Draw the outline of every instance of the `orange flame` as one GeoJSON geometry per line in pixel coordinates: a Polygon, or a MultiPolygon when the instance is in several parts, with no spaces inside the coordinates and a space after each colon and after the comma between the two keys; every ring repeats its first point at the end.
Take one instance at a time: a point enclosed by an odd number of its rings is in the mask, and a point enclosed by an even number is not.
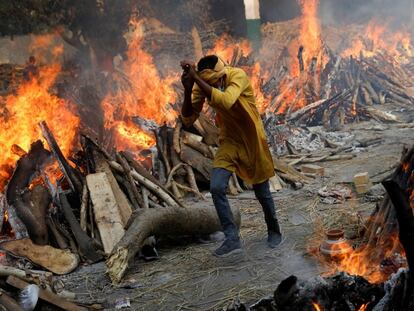
{"type": "Polygon", "coordinates": [[[238,49],[242,56],[248,56],[251,52],[251,48],[250,44],[248,40],[243,40],[240,42],[235,41],[232,37],[227,34],[222,34],[215,42],[213,48],[209,50],[207,54],[215,54],[228,64],[230,64],[232,60],[235,56],[236,51],[238,49]]]}
{"type": "Polygon", "coordinates": [[[342,57],[347,57],[352,56],[357,57],[361,55],[365,57],[372,57],[384,51],[393,56],[398,60],[406,56],[408,57],[412,57],[411,35],[407,32],[399,31],[393,33],[387,29],[387,24],[381,24],[373,19],[368,24],[364,33],[364,35],[356,39],[351,47],[342,52],[342,57]]]}
{"type": "Polygon", "coordinates": [[[143,148],[147,148],[155,144],[154,138],[138,129],[130,120],[131,117],[136,116],[147,119],[153,120],[159,124],[166,122],[170,124],[174,123],[178,113],[170,107],[170,104],[175,102],[176,96],[171,84],[177,80],[177,76],[169,76],[164,79],[161,78],[153,62],[153,58],[142,49],[143,33],[143,27],[142,22],[134,18],[130,20],[131,27],[131,31],[128,35],[129,39],[127,58],[121,65],[121,67],[118,71],[118,75],[114,75],[115,82],[117,89],[106,96],[101,105],[104,111],[105,121],[105,128],[111,131],[117,148],[134,150],[143,148]]]}
{"type": "Polygon", "coordinates": [[[360,311],[366,311],[368,306],[368,303],[366,304],[361,305],[361,307],[357,310],[360,311]]]}
{"type": "MultiPolygon", "coordinates": [[[[73,146],[77,129],[79,124],[79,120],[75,113],[72,104],[56,96],[51,90],[61,70],[60,64],[56,63],[51,65],[40,67],[38,76],[21,83],[15,94],[8,95],[5,99],[4,105],[0,105],[0,126],[2,130],[0,134],[0,164],[2,167],[13,166],[18,158],[13,152],[13,145],[17,145],[25,150],[29,150],[31,142],[43,138],[38,124],[40,121],[45,120],[53,132],[64,154],[68,154],[73,146]]],[[[9,173],[0,167],[0,191],[5,182],[4,178],[8,178],[9,173]]],[[[37,39],[45,43],[49,42],[42,36],[37,39]]],[[[44,45],[42,49],[48,49],[48,45],[44,45]]]]}
{"type": "MultiPolygon", "coordinates": [[[[274,106],[276,113],[285,113],[299,109],[307,105],[309,100],[304,90],[310,85],[316,95],[320,93],[320,73],[328,61],[324,51],[321,36],[321,28],[318,16],[318,10],[319,0],[298,0],[301,7],[302,16],[301,17],[301,25],[299,37],[291,42],[288,48],[290,56],[290,63],[289,65],[290,77],[281,80],[278,87],[280,92],[274,106]],[[303,70],[301,70],[299,63],[299,50],[302,49],[303,70]]],[[[320,98],[314,98],[311,100],[316,100],[320,98]]]]}
{"type": "Polygon", "coordinates": [[[315,311],[322,311],[322,308],[318,305],[320,304],[314,303],[312,303],[313,307],[314,307],[315,311]]]}
{"type": "Polygon", "coordinates": [[[373,283],[378,283],[383,282],[389,278],[390,271],[383,271],[380,269],[381,263],[385,258],[392,258],[395,254],[399,254],[403,252],[403,249],[398,238],[397,233],[396,233],[383,240],[382,239],[378,240],[376,245],[372,247],[365,245],[351,252],[347,252],[341,247],[348,247],[346,244],[335,246],[331,249],[341,254],[329,259],[323,258],[321,262],[325,263],[328,269],[325,273],[328,275],[334,274],[338,272],[346,272],[351,275],[357,275],[362,276],[370,282],[373,283]]]}

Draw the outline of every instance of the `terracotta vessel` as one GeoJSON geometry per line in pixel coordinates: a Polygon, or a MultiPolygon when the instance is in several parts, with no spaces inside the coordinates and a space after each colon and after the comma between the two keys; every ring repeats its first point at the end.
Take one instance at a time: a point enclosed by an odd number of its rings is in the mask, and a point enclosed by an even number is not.
{"type": "Polygon", "coordinates": [[[320,249],[321,253],[327,256],[333,257],[348,254],[352,252],[353,250],[352,246],[348,243],[344,237],[344,231],[340,229],[334,229],[327,232],[325,241],[321,244],[320,249]]]}

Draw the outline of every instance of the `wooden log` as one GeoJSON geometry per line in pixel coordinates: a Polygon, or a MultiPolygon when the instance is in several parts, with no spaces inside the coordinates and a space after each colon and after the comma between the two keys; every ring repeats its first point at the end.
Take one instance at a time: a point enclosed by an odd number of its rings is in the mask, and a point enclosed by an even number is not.
{"type": "MultiPolygon", "coordinates": [[[[214,207],[210,206],[207,207],[201,206],[196,207],[181,208],[151,209],[143,210],[138,212],[133,222],[106,262],[107,268],[107,272],[113,282],[117,283],[121,281],[128,267],[146,239],[151,236],[174,236],[194,234],[209,234],[222,229],[216,212],[214,207]]],[[[232,206],[232,212],[236,223],[239,227],[240,221],[240,215],[239,210],[232,206]]]]}
{"type": "Polygon", "coordinates": [[[65,176],[72,190],[76,192],[81,195],[83,187],[82,181],[79,177],[78,173],[72,168],[66,160],[57,143],[52,133],[48,127],[45,121],[40,121],[39,125],[41,129],[43,136],[46,140],[54,156],[58,162],[60,168],[62,172],[65,176]]]}
{"type": "Polygon", "coordinates": [[[394,115],[390,113],[385,112],[378,109],[376,109],[372,107],[365,107],[365,108],[369,114],[373,117],[379,118],[381,120],[387,122],[399,122],[398,118],[394,115]]]}
{"type": "Polygon", "coordinates": [[[204,200],[205,200],[205,198],[201,193],[196,182],[196,180],[194,172],[191,166],[187,165],[186,164],[185,168],[187,172],[188,182],[190,186],[190,188],[192,188],[197,195],[198,196],[204,200]]]}
{"type": "MultiPolygon", "coordinates": [[[[84,307],[79,306],[72,302],[66,300],[62,298],[50,291],[45,289],[40,288],[39,293],[39,297],[43,300],[47,301],[47,302],[60,308],[67,311],[88,311],[88,309],[84,307]]],[[[7,279],[7,283],[15,288],[22,289],[26,287],[31,284],[10,275],[7,279]]]]}
{"type": "Polygon", "coordinates": [[[80,255],[88,261],[93,263],[98,261],[103,258],[101,254],[97,252],[94,246],[92,239],[83,231],[78,222],[66,197],[65,193],[60,193],[59,197],[60,201],[60,206],[62,210],[66,220],[69,224],[69,225],[78,245],[80,255]]]}
{"type": "Polygon", "coordinates": [[[46,220],[47,211],[49,207],[51,202],[51,198],[47,188],[40,184],[35,186],[34,186],[30,194],[30,208],[34,217],[36,219],[39,226],[37,230],[37,238],[32,240],[37,244],[41,245],[45,245],[49,242],[46,220]]]}
{"type": "Polygon", "coordinates": [[[32,270],[28,269],[24,270],[9,266],[0,265],[0,276],[14,276],[25,280],[44,279],[52,277],[54,275],[50,272],[49,272],[38,270],[32,270]]]}
{"type": "Polygon", "coordinates": [[[274,163],[275,169],[278,173],[277,174],[282,178],[292,182],[297,182],[308,183],[310,179],[282,160],[277,158],[278,157],[272,157],[274,163]]]}
{"type": "Polygon", "coordinates": [[[365,101],[365,102],[368,106],[372,106],[373,104],[373,102],[368,91],[365,87],[361,87],[363,97],[365,101]]]}
{"type": "Polygon", "coordinates": [[[11,209],[15,209],[17,216],[24,224],[33,240],[40,244],[47,244],[47,230],[44,217],[50,198],[47,192],[44,188],[37,188],[33,200],[38,203],[34,206],[31,200],[31,193],[28,188],[31,180],[36,173],[38,168],[42,166],[49,158],[50,154],[43,146],[40,140],[31,145],[30,152],[18,160],[15,170],[8,184],[6,192],[7,203],[11,209]]]}
{"type": "Polygon", "coordinates": [[[177,119],[176,125],[174,129],[173,136],[173,147],[176,153],[179,154],[181,150],[180,141],[181,135],[182,121],[179,119],[177,119]]]}
{"type": "Polygon", "coordinates": [[[120,152],[127,160],[132,168],[140,175],[162,189],[167,193],[169,193],[168,189],[162,185],[160,181],[159,181],[152,175],[138,162],[132,157],[132,155],[127,152],[120,152]]]}
{"type": "Polygon", "coordinates": [[[95,161],[96,172],[104,172],[106,175],[111,186],[111,188],[117,202],[123,225],[126,226],[130,218],[132,213],[132,209],[131,205],[123,191],[121,189],[115,177],[112,172],[110,167],[108,163],[102,155],[102,154],[96,151],[93,153],[95,161]]]}
{"type": "Polygon", "coordinates": [[[234,196],[238,194],[238,190],[236,186],[235,185],[234,180],[231,176],[228,183],[228,186],[227,191],[230,195],[234,196]]]}
{"type": "MultiPolygon", "coordinates": [[[[179,155],[176,151],[174,147],[174,130],[169,129],[167,143],[169,146],[170,157],[172,165],[173,168],[182,162],[179,155]]],[[[184,181],[184,177],[186,174],[186,172],[184,168],[180,168],[176,173],[178,182],[183,183],[184,181]]]]}
{"type": "Polygon", "coordinates": [[[208,145],[201,142],[202,137],[198,136],[201,139],[197,139],[197,136],[197,135],[192,134],[184,131],[182,131],[182,142],[192,148],[198,151],[203,154],[203,156],[213,159],[214,156],[211,153],[208,145]]]}
{"type": "Polygon", "coordinates": [[[205,157],[204,155],[190,147],[182,143],[181,148],[181,152],[180,156],[182,161],[188,164],[199,172],[207,181],[210,180],[210,173],[213,165],[213,161],[209,158],[205,157]]]}
{"type": "Polygon", "coordinates": [[[24,310],[17,302],[17,301],[7,294],[1,289],[0,290],[0,302],[1,310],[10,311],[24,311],[24,310]]]}
{"type": "MultiPolygon", "coordinates": [[[[182,204],[177,203],[177,200],[176,200],[167,192],[162,188],[157,185],[150,180],[141,175],[134,170],[132,170],[131,173],[132,177],[136,180],[141,183],[155,194],[162,200],[168,204],[170,206],[182,206],[182,204]]],[[[123,173],[124,171],[121,165],[114,161],[109,162],[109,163],[111,167],[112,168],[116,171],[121,172],[123,173]]]]}
{"type": "Polygon", "coordinates": [[[196,27],[194,26],[193,25],[191,32],[191,34],[193,42],[195,58],[198,59],[202,58],[204,54],[203,52],[201,38],[200,40],[200,35],[196,27]]]}
{"type": "Polygon", "coordinates": [[[177,199],[181,199],[183,196],[183,195],[178,188],[177,183],[176,181],[172,180],[170,183],[170,188],[171,188],[174,195],[177,199]]]}
{"type": "Polygon", "coordinates": [[[83,187],[82,195],[81,199],[80,218],[80,226],[82,230],[86,232],[87,230],[87,212],[89,200],[89,194],[88,189],[86,183],[83,187]]]}
{"type": "Polygon", "coordinates": [[[406,256],[409,269],[409,273],[411,280],[411,286],[413,286],[414,278],[414,216],[410,205],[408,196],[403,192],[408,189],[401,189],[396,181],[390,180],[382,183],[388,194],[394,206],[399,226],[399,238],[404,248],[406,256]]]}
{"type": "Polygon", "coordinates": [[[105,173],[96,173],[87,175],[86,179],[92,202],[95,219],[103,244],[104,252],[107,254],[111,253],[112,249],[119,241],[125,233],[124,226],[121,217],[118,204],[114,195],[110,184],[108,178],[105,173]]]}
{"type": "Polygon", "coordinates": [[[22,157],[27,154],[27,153],[24,149],[19,146],[15,144],[13,144],[11,150],[12,153],[20,157],[22,157]]]}
{"type": "Polygon", "coordinates": [[[199,133],[203,135],[204,140],[207,145],[214,145],[218,146],[219,144],[219,131],[217,127],[212,123],[204,113],[200,113],[198,120],[203,129],[205,133],[206,134],[199,133]]]}
{"type": "Polygon", "coordinates": [[[179,169],[184,168],[187,164],[186,164],[182,162],[179,163],[173,167],[168,176],[166,183],[166,187],[169,188],[171,187],[171,184],[174,179],[174,175],[176,174],[179,169]]]}
{"type": "Polygon", "coordinates": [[[118,153],[117,152],[116,157],[118,162],[122,167],[127,180],[129,184],[129,187],[132,192],[132,197],[130,198],[132,201],[134,207],[137,208],[143,208],[143,200],[141,195],[138,190],[134,180],[132,176],[131,175],[131,168],[127,161],[118,153]]]}
{"type": "Polygon", "coordinates": [[[282,189],[283,189],[283,187],[280,182],[280,180],[277,175],[275,175],[269,179],[270,189],[271,192],[276,192],[282,189]]]}
{"type": "Polygon", "coordinates": [[[54,239],[61,250],[62,249],[67,249],[69,246],[65,238],[56,227],[55,223],[52,220],[50,216],[47,216],[46,219],[46,223],[48,228],[52,234],[54,239]]]}
{"type": "Polygon", "coordinates": [[[54,248],[48,245],[36,245],[29,239],[22,239],[20,240],[8,241],[0,244],[0,248],[19,257],[24,257],[36,264],[56,274],[66,274],[71,272],[79,265],[79,257],[68,250],[63,250],[54,248]]]}
{"type": "Polygon", "coordinates": [[[181,190],[185,192],[193,193],[194,194],[198,197],[203,200],[206,200],[204,196],[198,191],[197,191],[194,189],[185,185],[183,185],[175,181],[173,181],[173,186],[174,184],[176,188],[177,186],[177,190],[181,190]]]}
{"type": "Polygon", "coordinates": [[[143,205],[145,209],[149,208],[149,191],[146,189],[148,188],[142,187],[141,192],[142,190],[143,205]]]}
{"type": "Polygon", "coordinates": [[[232,176],[234,183],[235,186],[238,192],[241,193],[243,192],[243,190],[240,185],[236,174],[234,173],[233,172],[232,176]]]}
{"type": "Polygon", "coordinates": [[[167,139],[167,126],[165,125],[161,127],[160,127],[158,133],[156,130],[155,132],[157,149],[160,156],[160,158],[163,163],[165,167],[165,172],[167,176],[171,170],[171,166],[168,157],[168,149],[166,141],[167,139]]]}

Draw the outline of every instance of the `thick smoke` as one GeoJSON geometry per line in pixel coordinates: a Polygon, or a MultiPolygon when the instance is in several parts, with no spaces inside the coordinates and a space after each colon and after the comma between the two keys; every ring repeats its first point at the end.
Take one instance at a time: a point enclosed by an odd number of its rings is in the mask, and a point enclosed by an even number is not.
{"type": "Polygon", "coordinates": [[[408,29],[414,25],[414,0],[320,0],[320,15],[324,24],[343,25],[354,23],[366,23],[373,19],[376,19],[387,23],[391,26],[397,28],[403,27],[408,29]]]}

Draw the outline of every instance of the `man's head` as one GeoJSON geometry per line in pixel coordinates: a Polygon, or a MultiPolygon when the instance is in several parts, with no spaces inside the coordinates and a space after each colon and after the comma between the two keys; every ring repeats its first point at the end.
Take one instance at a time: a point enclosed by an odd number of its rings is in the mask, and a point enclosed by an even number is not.
{"type": "Polygon", "coordinates": [[[220,88],[224,86],[224,82],[226,77],[225,70],[225,64],[220,58],[215,55],[209,55],[200,59],[197,65],[197,69],[200,76],[204,80],[213,87],[220,88]]]}
{"type": "Polygon", "coordinates": [[[200,59],[197,65],[197,70],[200,72],[206,69],[214,69],[219,59],[218,58],[216,55],[209,55],[200,59]]]}
{"type": "Polygon", "coordinates": [[[34,56],[30,56],[29,59],[29,63],[31,64],[35,64],[36,62],[36,60],[34,56]]]}

